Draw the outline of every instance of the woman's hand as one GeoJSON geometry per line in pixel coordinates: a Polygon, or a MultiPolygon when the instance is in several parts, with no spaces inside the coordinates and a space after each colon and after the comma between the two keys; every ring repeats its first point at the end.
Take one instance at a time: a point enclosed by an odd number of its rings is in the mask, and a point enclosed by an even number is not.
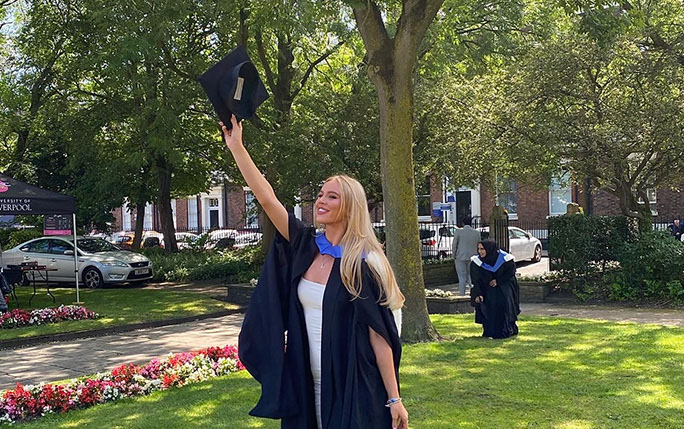
{"type": "Polygon", "coordinates": [[[219,122],[221,128],[225,143],[229,150],[232,150],[237,147],[242,146],[242,122],[238,123],[236,119],[235,115],[231,115],[231,119],[232,129],[228,129],[223,122],[219,122]]]}
{"type": "Polygon", "coordinates": [[[489,286],[494,287],[498,286],[497,285],[496,279],[492,279],[489,283],[489,286]]]}
{"type": "Polygon", "coordinates": [[[390,410],[392,418],[392,429],[408,429],[408,413],[404,406],[402,402],[398,402],[391,405],[390,410]]]}
{"type": "Polygon", "coordinates": [[[478,303],[482,303],[483,301],[483,296],[478,296],[475,298],[475,302],[478,303]]]}

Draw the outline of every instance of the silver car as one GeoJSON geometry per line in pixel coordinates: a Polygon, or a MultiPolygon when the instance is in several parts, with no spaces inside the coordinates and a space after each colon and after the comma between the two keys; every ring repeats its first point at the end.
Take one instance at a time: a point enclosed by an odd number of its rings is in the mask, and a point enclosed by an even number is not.
{"type": "MultiPolygon", "coordinates": [[[[146,281],[153,277],[152,265],[148,258],[143,255],[121,249],[110,243],[100,238],[86,237],[78,237],[79,257],[79,272],[81,276],[81,280],[86,287],[95,288],[108,284],[146,281]]],[[[57,269],[49,272],[49,281],[75,283],[74,268],[74,249],[72,236],[65,237],[42,237],[28,241],[4,252],[2,260],[4,266],[13,265],[34,261],[49,268],[57,269]]]]}
{"type": "MultiPolygon", "coordinates": [[[[509,237],[509,242],[510,252],[514,257],[516,261],[529,260],[533,262],[539,262],[542,257],[542,245],[539,239],[538,239],[528,232],[516,227],[510,226],[508,227],[509,237]]],[[[482,239],[489,238],[489,227],[477,228],[481,233],[482,239]]]]}

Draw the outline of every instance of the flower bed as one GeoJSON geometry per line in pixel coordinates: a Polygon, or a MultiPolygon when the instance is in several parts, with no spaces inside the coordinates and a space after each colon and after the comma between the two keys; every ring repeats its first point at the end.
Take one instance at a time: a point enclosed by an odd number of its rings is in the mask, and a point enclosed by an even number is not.
{"type": "Polygon", "coordinates": [[[49,323],[55,323],[64,321],[77,320],[94,319],[100,316],[96,313],[85,308],[86,307],[71,305],[62,305],[56,308],[51,308],[37,309],[30,311],[19,309],[15,309],[7,313],[0,314],[0,328],[5,329],[15,328],[24,326],[39,325],[49,323]]]}
{"type": "Polygon", "coordinates": [[[99,373],[89,378],[73,380],[65,384],[56,385],[43,383],[23,386],[18,383],[15,389],[6,391],[0,394],[0,423],[7,422],[11,423],[39,417],[49,413],[61,413],[75,409],[88,407],[95,404],[113,401],[126,397],[145,395],[157,390],[163,390],[173,386],[179,387],[184,385],[203,381],[244,369],[239,360],[236,347],[227,346],[223,347],[212,347],[197,351],[173,354],[162,360],[154,359],[142,367],[131,364],[123,365],[114,369],[110,372],[99,373]]]}
{"type": "Polygon", "coordinates": [[[432,297],[447,298],[453,296],[454,296],[452,292],[443,290],[438,288],[434,288],[436,289],[425,289],[425,296],[428,297],[432,297]]]}

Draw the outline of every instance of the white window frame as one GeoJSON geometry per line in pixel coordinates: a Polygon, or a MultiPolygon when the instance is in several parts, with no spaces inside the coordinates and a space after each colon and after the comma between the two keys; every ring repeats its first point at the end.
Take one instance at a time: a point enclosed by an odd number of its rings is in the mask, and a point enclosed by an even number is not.
{"type": "MultiPolygon", "coordinates": [[[[429,207],[430,212],[426,215],[422,215],[418,212],[418,222],[432,222],[432,207],[431,185],[431,180],[430,176],[425,176],[424,180],[427,180],[428,188],[428,194],[419,194],[416,191],[416,209],[418,210],[420,206],[419,201],[421,199],[427,199],[429,207]]],[[[383,210],[383,220],[384,218],[384,208],[383,210]]]]}
{"type": "Polygon", "coordinates": [[[121,226],[123,231],[131,231],[132,229],[132,222],[130,208],[128,201],[125,201],[123,206],[122,209],[122,224],[121,226]]]}
{"type": "MultiPolygon", "coordinates": [[[[509,182],[513,184],[515,189],[511,192],[506,192],[506,194],[512,194],[515,196],[516,208],[515,212],[510,211],[507,207],[502,207],[507,210],[509,220],[518,220],[518,215],[517,211],[518,203],[518,188],[517,183],[514,179],[506,178],[497,178],[500,184],[504,183],[509,182]]],[[[501,192],[497,192],[497,204],[500,205],[500,198],[502,194],[501,192]]]]}
{"type": "Polygon", "coordinates": [[[549,216],[555,216],[567,214],[567,205],[560,211],[553,212],[554,193],[557,195],[561,193],[568,196],[568,203],[572,203],[572,185],[570,181],[570,173],[568,172],[559,177],[553,175],[549,189],[549,216]]]}
{"type": "Polygon", "coordinates": [[[153,221],[152,217],[153,211],[152,204],[150,203],[146,203],[144,214],[143,230],[150,231],[153,229],[153,221]]]}
{"type": "MultiPolygon", "coordinates": [[[[658,215],[657,204],[657,189],[655,188],[647,188],[646,191],[647,195],[649,199],[649,203],[653,217],[658,215]]],[[[639,203],[637,204],[644,204],[643,198],[639,197],[637,202],[639,203]]]]}
{"type": "Polygon", "coordinates": [[[199,217],[197,201],[197,197],[193,197],[188,199],[188,230],[199,230],[199,217]]]}

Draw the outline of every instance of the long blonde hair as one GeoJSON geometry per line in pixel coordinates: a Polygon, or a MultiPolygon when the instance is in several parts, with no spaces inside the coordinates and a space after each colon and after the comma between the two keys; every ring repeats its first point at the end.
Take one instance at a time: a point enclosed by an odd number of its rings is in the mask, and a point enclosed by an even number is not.
{"type": "Polygon", "coordinates": [[[340,208],[337,221],[347,218],[346,230],[340,242],[344,249],[340,265],[341,277],[344,285],[354,298],[358,298],[361,292],[362,284],[362,255],[364,255],[367,263],[380,288],[380,304],[395,310],[402,307],[405,299],[398,286],[392,269],[374,232],[370,219],[365,192],[362,186],[357,180],[345,175],[336,175],[328,178],[325,182],[334,181],[340,185],[340,208]]]}

